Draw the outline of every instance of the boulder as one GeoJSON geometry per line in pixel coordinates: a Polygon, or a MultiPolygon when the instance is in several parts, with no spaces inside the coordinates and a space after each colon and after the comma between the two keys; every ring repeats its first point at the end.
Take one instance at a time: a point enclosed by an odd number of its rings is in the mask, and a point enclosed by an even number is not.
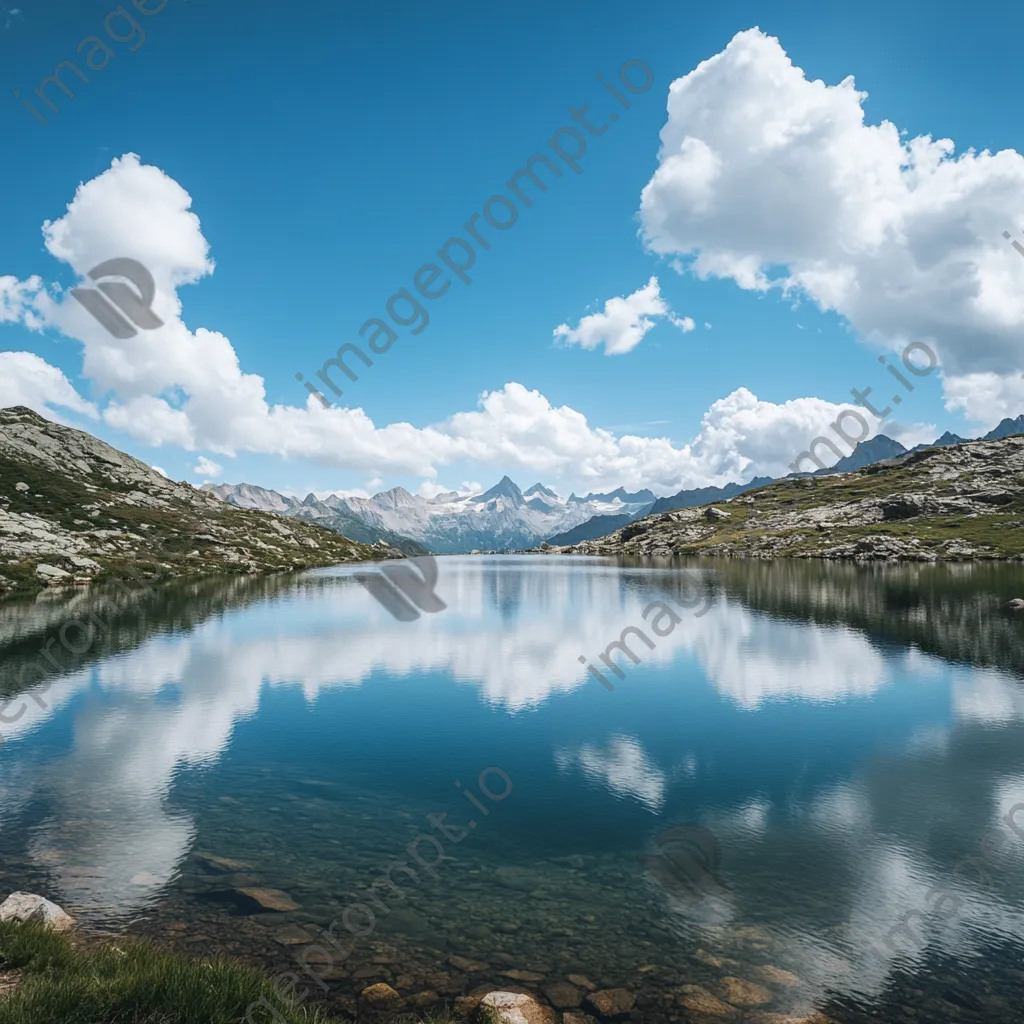
{"type": "Polygon", "coordinates": [[[71,573],[63,569],[45,563],[41,563],[36,566],[36,573],[48,580],[64,579],[70,577],[71,573]]]}
{"type": "Polygon", "coordinates": [[[482,998],[477,1008],[477,1018],[482,1022],[490,1021],[494,1024],[557,1024],[557,1014],[549,1007],[542,1004],[532,996],[526,994],[503,991],[492,991],[482,998]]]}
{"type": "Polygon", "coordinates": [[[715,507],[710,506],[704,510],[704,517],[709,520],[715,521],[719,521],[731,518],[731,513],[725,511],[715,507]]]}
{"type": "Polygon", "coordinates": [[[902,493],[892,495],[882,500],[881,505],[882,518],[886,521],[893,521],[911,518],[921,514],[924,510],[926,504],[920,495],[902,493]]]}
{"type": "Polygon", "coordinates": [[[20,922],[31,922],[41,924],[56,931],[62,932],[71,929],[75,923],[74,919],[59,906],[40,896],[22,892],[14,892],[0,906],[0,921],[12,920],[20,922]]]}
{"type": "Polygon", "coordinates": [[[1002,605],[1003,608],[1009,611],[1020,611],[1024,610],[1024,599],[1018,598],[1013,598],[1002,605]]]}

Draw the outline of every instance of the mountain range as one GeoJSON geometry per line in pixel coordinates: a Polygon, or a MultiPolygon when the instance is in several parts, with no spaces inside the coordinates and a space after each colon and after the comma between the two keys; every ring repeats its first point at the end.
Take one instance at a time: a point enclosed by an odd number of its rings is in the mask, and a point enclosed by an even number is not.
{"type": "Polygon", "coordinates": [[[441,554],[465,553],[477,550],[515,550],[527,548],[597,516],[625,516],[629,519],[651,507],[657,497],[649,490],[630,493],[621,488],[608,493],[561,496],[538,481],[524,492],[506,475],[497,484],[480,494],[462,494],[452,490],[427,499],[398,486],[369,498],[333,495],[321,498],[311,493],[302,499],[250,484],[203,485],[205,491],[236,507],[279,513],[328,527],[364,544],[383,541],[409,555],[429,551],[441,554]]]}
{"type": "MultiPolygon", "coordinates": [[[[747,482],[688,489],[660,498],[647,489],[630,493],[621,487],[609,492],[562,497],[539,481],[523,492],[507,475],[481,495],[448,491],[427,500],[398,486],[369,498],[330,495],[320,498],[311,493],[302,499],[250,484],[206,484],[202,489],[236,507],[279,513],[330,528],[353,540],[368,544],[383,542],[411,556],[426,551],[442,554],[466,553],[477,550],[519,550],[533,548],[544,542],[559,547],[602,538],[645,516],[725,501],[775,482],[772,477],[756,477],[747,482]]],[[[853,451],[834,465],[811,473],[790,474],[792,478],[815,477],[850,472],[913,452],[963,443],[965,439],[948,431],[929,445],[919,445],[911,450],[883,433],[856,445],[853,451]]],[[[1024,432],[1024,414],[1014,419],[1007,418],[980,440],[992,440],[1024,432]]]]}

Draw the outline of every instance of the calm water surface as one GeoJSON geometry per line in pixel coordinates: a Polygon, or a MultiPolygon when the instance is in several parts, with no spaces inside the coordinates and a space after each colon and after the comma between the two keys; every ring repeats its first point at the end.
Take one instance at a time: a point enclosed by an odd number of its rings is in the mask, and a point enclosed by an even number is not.
{"type": "MultiPolygon", "coordinates": [[[[1024,806],[1015,833],[1003,819],[1024,797],[1024,625],[1000,612],[1000,601],[1024,594],[1022,568],[971,566],[870,569],[809,564],[624,566],[598,559],[468,558],[440,559],[442,613],[396,622],[345,568],[283,578],[170,585],[116,610],[87,593],[0,604],[1,684],[8,692],[27,682],[27,697],[8,706],[0,759],[0,887],[41,892],[70,909],[91,929],[137,932],[189,952],[228,952],[282,971],[339,915],[364,935],[345,964],[319,965],[337,1005],[375,980],[448,1000],[523,970],[519,984],[538,990],[570,973],[637,992],[644,1020],[687,1020],[688,984],[777,1014],[826,1010],[835,1020],[1024,1020],[1024,806]],[[92,610],[104,625],[79,656],[52,645],[63,671],[33,688],[38,649],[70,620],[88,621],[92,610]],[[608,691],[585,669],[629,626],[643,626],[654,648],[631,636],[637,657],[608,691]],[[418,872],[393,875],[401,890],[367,889],[396,860],[418,872]],[[453,955],[485,964],[469,974],[448,963],[453,955]],[[893,933],[910,913],[911,931],[893,933]]],[[[64,632],[82,650],[82,630],[64,632]]]]}

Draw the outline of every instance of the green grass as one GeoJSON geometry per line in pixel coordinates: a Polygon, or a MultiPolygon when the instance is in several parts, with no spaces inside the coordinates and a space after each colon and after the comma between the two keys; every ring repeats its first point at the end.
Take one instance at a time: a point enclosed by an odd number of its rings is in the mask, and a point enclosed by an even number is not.
{"type": "Polygon", "coordinates": [[[0,1024],[243,1024],[249,1006],[264,998],[278,1011],[276,1017],[260,1006],[251,1015],[252,1024],[325,1024],[335,1020],[314,1009],[288,1008],[274,997],[271,981],[259,972],[228,961],[193,961],[134,941],[116,941],[85,944],[35,925],[0,921],[0,969],[21,971],[20,983],[10,994],[0,997],[0,1024]]]}

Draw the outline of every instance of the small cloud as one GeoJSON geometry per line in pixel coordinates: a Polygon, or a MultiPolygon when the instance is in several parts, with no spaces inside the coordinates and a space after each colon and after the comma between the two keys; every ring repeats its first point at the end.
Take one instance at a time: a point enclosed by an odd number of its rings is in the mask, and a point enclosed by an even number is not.
{"type": "Polygon", "coordinates": [[[429,500],[435,497],[439,494],[453,490],[454,488],[444,486],[432,480],[423,480],[414,493],[429,500]]]}
{"type": "Polygon", "coordinates": [[[704,324],[705,329],[711,330],[710,329],[712,328],[712,324],[708,322],[705,321],[704,324]]]}
{"type": "Polygon", "coordinates": [[[689,333],[695,329],[695,321],[689,317],[684,317],[680,318],[674,316],[670,316],[670,320],[674,326],[678,327],[683,333],[689,333]]]}
{"type": "Polygon", "coordinates": [[[689,318],[677,319],[668,304],[661,296],[658,278],[653,275],[647,284],[628,296],[611,298],[605,302],[603,311],[584,316],[574,329],[564,322],[553,331],[554,339],[564,339],[566,345],[579,345],[586,350],[592,350],[603,344],[606,355],[624,354],[634,349],[655,325],[655,318],[666,317],[683,330],[692,329],[693,321],[689,318]]]}
{"type": "Polygon", "coordinates": [[[165,478],[169,479],[169,475],[166,470],[159,466],[153,465],[151,468],[165,478]]]}
{"type": "Polygon", "coordinates": [[[365,483],[365,488],[371,493],[378,493],[385,483],[384,479],[379,477],[375,477],[365,483]]]}
{"type": "Polygon", "coordinates": [[[21,8],[8,8],[0,6],[0,30],[4,31],[10,28],[15,20],[24,20],[21,8]]]}
{"type": "Polygon", "coordinates": [[[219,464],[209,459],[204,456],[200,456],[197,463],[193,468],[192,472],[199,476],[212,479],[223,475],[223,467],[219,464]]]}

